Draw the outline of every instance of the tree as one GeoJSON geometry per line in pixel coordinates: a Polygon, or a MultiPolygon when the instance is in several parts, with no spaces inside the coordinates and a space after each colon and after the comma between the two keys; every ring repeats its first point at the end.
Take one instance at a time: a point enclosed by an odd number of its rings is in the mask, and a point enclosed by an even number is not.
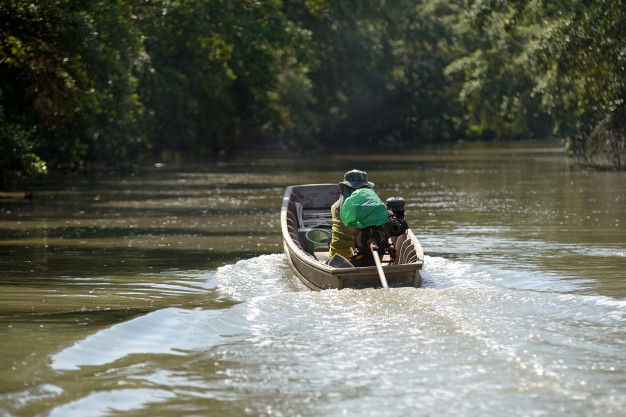
{"type": "Polygon", "coordinates": [[[608,165],[622,170],[626,156],[624,99],[626,95],[626,8],[621,0],[586,0],[549,2],[541,0],[476,0],[467,2],[476,34],[486,40],[473,53],[455,62],[448,70],[449,74],[462,73],[465,80],[461,95],[470,110],[483,125],[498,126],[497,117],[507,121],[508,103],[517,103],[512,109],[514,113],[532,116],[541,123],[527,123],[527,127],[535,132],[548,125],[547,116],[553,121],[555,134],[569,139],[570,149],[575,156],[593,166],[608,165]],[[475,110],[487,108],[488,115],[480,114],[475,110]]]}
{"type": "Polygon", "coordinates": [[[140,35],[130,23],[131,11],[124,1],[80,1],[46,0],[35,2],[23,2],[15,0],[1,0],[0,5],[0,41],[2,46],[0,58],[0,89],[5,123],[14,132],[29,132],[33,154],[53,163],[56,169],[77,169],[88,163],[105,164],[126,159],[134,153],[140,144],[138,126],[142,109],[136,93],[136,67],[142,63],[138,58],[142,48],[140,35]]]}
{"type": "Polygon", "coordinates": [[[626,167],[626,74],[626,9],[622,0],[601,0],[587,1],[579,0],[567,2],[529,2],[524,10],[537,10],[537,18],[549,19],[549,24],[540,32],[535,46],[528,50],[528,59],[534,71],[535,85],[534,93],[542,96],[544,105],[555,117],[557,134],[569,139],[572,153],[588,165],[599,167],[612,166],[618,170],[626,167]]]}
{"type": "Polygon", "coordinates": [[[246,0],[229,1],[206,0],[202,1],[153,2],[135,7],[140,26],[146,37],[146,49],[152,60],[151,70],[142,75],[141,94],[154,122],[149,133],[156,147],[184,151],[207,149],[216,152],[229,152],[248,143],[259,136],[269,136],[298,130],[305,121],[306,105],[311,99],[310,92],[311,86],[307,77],[309,33],[290,22],[282,12],[279,2],[261,2],[246,0]]]}
{"type": "Polygon", "coordinates": [[[396,1],[326,0],[231,0],[40,0],[32,2],[0,0],[0,129],[1,171],[32,173],[107,165],[132,166],[140,152],[174,151],[221,154],[252,146],[333,147],[448,140],[466,137],[504,139],[554,133],[568,139],[571,152],[589,165],[624,167],[626,119],[625,109],[626,9],[619,0],[520,0],[400,0],[396,1]]]}
{"type": "Polygon", "coordinates": [[[45,161],[41,160],[39,156],[33,152],[33,144],[30,138],[32,132],[21,130],[13,125],[5,123],[2,107],[0,105],[0,180],[4,179],[12,175],[23,173],[31,177],[47,175],[47,167],[45,161]]]}

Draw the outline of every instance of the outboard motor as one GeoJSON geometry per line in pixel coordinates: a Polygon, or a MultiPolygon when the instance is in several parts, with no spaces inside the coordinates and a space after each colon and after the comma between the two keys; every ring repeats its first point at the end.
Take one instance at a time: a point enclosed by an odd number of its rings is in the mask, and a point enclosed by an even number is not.
{"type": "Polygon", "coordinates": [[[404,233],[409,227],[405,219],[404,213],[405,201],[402,197],[390,197],[385,201],[389,214],[389,220],[388,222],[391,236],[398,236],[404,233]]]}

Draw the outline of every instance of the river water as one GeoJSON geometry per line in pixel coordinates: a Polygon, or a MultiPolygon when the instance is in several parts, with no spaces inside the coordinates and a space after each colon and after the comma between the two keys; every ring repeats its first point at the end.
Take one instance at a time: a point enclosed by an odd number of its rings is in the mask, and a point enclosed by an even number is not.
{"type": "Polygon", "coordinates": [[[558,142],[525,142],[507,144],[459,144],[391,155],[261,156],[201,164],[154,164],[133,175],[5,185],[0,200],[0,416],[504,416],[626,416],[626,174],[572,169],[558,142]],[[336,182],[351,168],[366,169],[380,197],[403,196],[407,201],[407,218],[426,252],[422,289],[308,291],[291,272],[282,251],[279,212],[285,185],[336,182]]]}

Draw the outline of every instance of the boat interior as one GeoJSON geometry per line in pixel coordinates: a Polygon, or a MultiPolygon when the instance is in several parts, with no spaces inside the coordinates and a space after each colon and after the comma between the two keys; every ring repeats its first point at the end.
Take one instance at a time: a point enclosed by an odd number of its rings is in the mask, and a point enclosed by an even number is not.
{"type": "Polygon", "coordinates": [[[306,253],[311,256],[315,257],[318,261],[325,263],[329,260],[329,245],[311,245],[306,238],[307,232],[317,229],[322,229],[330,232],[332,228],[332,219],[330,211],[330,206],[323,208],[309,208],[305,209],[299,201],[298,195],[292,193],[287,213],[287,227],[290,236],[296,245],[306,253]]]}

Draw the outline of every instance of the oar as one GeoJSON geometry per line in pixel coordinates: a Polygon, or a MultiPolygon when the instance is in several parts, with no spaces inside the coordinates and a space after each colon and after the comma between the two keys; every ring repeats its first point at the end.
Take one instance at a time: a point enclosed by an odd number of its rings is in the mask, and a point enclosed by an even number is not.
{"type": "Polygon", "coordinates": [[[383,288],[388,289],[388,284],[382,266],[378,252],[378,248],[376,244],[372,243],[371,245],[370,243],[370,249],[374,258],[377,269],[381,283],[383,287],[383,288]]]}

